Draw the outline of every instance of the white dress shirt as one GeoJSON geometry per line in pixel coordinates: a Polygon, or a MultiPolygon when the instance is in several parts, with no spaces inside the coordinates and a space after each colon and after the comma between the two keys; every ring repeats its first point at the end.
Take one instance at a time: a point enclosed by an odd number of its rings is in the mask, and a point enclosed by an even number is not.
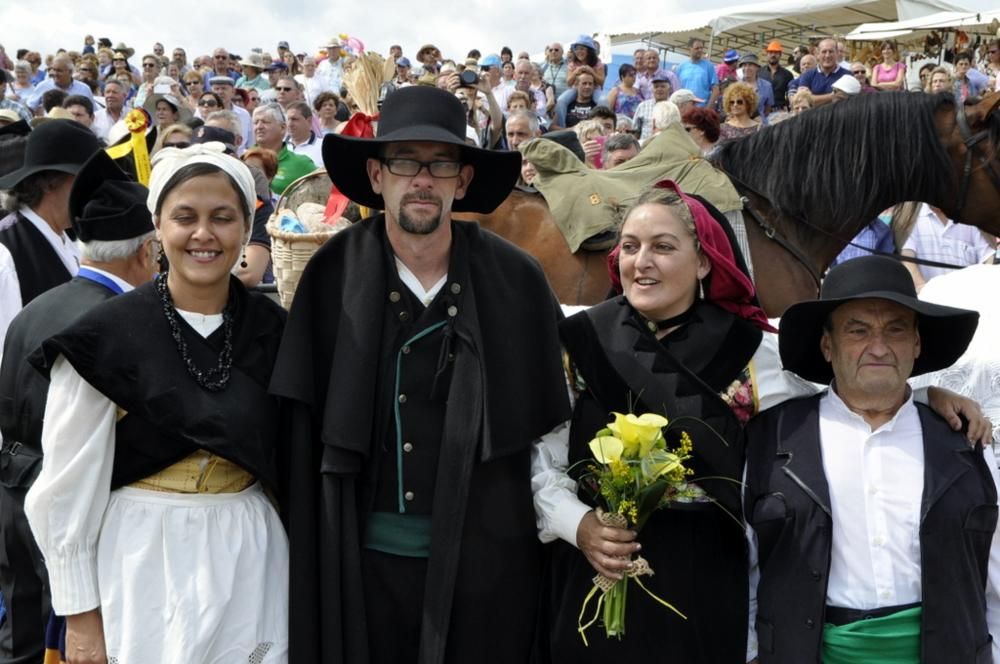
{"type": "MultiPolygon", "coordinates": [[[[19,282],[13,257],[6,245],[0,244],[0,345],[5,337],[11,321],[23,307],[19,282]]],[[[79,253],[75,244],[64,234],[58,234],[36,213],[25,205],[18,210],[27,220],[35,226],[52,247],[71,275],[76,275],[79,268],[79,253]]],[[[12,214],[10,219],[17,219],[12,214]]]]}

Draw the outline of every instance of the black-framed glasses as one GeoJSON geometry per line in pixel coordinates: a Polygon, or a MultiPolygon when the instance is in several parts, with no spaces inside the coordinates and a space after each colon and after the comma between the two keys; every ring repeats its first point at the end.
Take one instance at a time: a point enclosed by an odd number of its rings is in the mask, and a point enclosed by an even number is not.
{"type": "Polygon", "coordinates": [[[143,68],[153,68],[157,66],[155,63],[149,62],[147,62],[142,64],[143,68]]]}
{"type": "Polygon", "coordinates": [[[183,142],[165,143],[163,146],[164,148],[171,147],[180,149],[184,149],[189,147],[193,144],[189,142],[185,142],[181,141],[183,142]]]}
{"type": "Polygon", "coordinates": [[[413,159],[401,158],[382,158],[381,161],[393,175],[405,177],[415,177],[425,166],[432,177],[439,178],[452,178],[459,175],[462,165],[460,161],[440,160],[426,162],[413,159]]]}
{"type": "Polygon", "coordinates": [[[199,107],[217,107],[218,103],[212,99],[206,100],[201,100],[197,103],[199,107]]]}
{"type": "Polygon", "coordinates": [[[857,70],[852,72],[854,76],[861,75],[867,75],[867,72],[864,70],[857,70]]]}

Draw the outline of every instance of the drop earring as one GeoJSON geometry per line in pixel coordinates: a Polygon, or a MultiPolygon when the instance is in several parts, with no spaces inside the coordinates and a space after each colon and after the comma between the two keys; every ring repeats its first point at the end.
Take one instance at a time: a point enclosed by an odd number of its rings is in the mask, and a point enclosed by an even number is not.
{"type": "Polygon", "coordinates": [[[242,255],[240,264],[239,264],[242,269],[246,269],[248,267],[248,263],[246,257],[245,249],[244,248],[242,255]]]}

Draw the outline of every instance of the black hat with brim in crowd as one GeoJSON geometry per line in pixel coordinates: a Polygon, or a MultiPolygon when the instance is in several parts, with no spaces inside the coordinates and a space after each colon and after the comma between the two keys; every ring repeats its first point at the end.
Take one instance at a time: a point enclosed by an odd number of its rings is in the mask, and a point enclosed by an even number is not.
{"type": "Polygon", "coordinates": [[[24,164],[20,169],[0,178],[0,189],[12,189],[27,177],[43,171],[56,171],[74,175],[93,154],[101,149],[100,142],[94,133],[80,123],[69,120],[51,120],[42,124],[28,135],[24,164]]]}
{"type": "Polygon", "coordinates": [[[388,144],[400,142],[425,142],[442,143],[459,146],[462,163],[473,166],[474,175],[463,198],[454,200],[452,209],[457,212],[491,213],[511,192],[519,176],[521,157],[517,151],[491,151],[469,145],[466,141],[466,118],[464,108],[456,96],[443,90],[427,86],[413,86],[400,89],[387,97],[382,108],[375,138],[361,138],[330,134],[325,137],[322,150],[324,165],[332,181],[343,194],[356,203],[372,208],[384,209],[383,197],[373,191],[365,165],[368,159],[379,159],[383,148],[388,144]]]}
{"type": "Polygon", "coordinates": [[[73,228],[80,242],[133,240],[154,230],[152,216],[147,205],[148,189],[130,178],[104,150],[99,150],[83,166],[78,172],[70,193],[69,204],[73,228]]]}
{"type": "Polygon", "coordinates": [[[784,312],[780,322],[779,347],[783,367],[812,382],[828,384],[834,377],[831,365],[823,355],[820,344],[825,322],[832,312],[843,304],[860,299],[882,299],[897,303],[915,312],[921,343],[920,355],[916,358],[911,375],[915,376],[949,367],[963,354],[971,341],[978,325],[979,312],[919,301],[910,273],[895,259],[883,256],[864,256],[844,262],[830,270],[823,283],[819,299],[797,303],[784,312]]]}
{"type": "Polygon", "coordinates": [[[31,126],[26,120],[20,120],[0,127],[0,136],[26,136],[30,134],[32,130],[31,126]]]}

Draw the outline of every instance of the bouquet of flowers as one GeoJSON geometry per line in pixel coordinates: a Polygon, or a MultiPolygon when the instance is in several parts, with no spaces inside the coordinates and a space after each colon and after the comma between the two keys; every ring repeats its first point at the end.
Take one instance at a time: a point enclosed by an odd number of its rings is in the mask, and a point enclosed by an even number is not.
{"type": "MultiPolygon", "coordinates": [[[[669,448],[663,431],[670,424],[665,417],[650,413],[639,415],[614,413],[615,420],[599,431],[589,445],[594,461],[586,461],[586,471],[580,479],[581,485],[589,491],[601,506],[597,511],[599,520],[605,525],[640,530],[654,511],[679,500],[689,500],[699,490],[687,481],[693,471],[683,464],[691,456],[693,442],[687,431],[681,431],[675,447],[669,448]]],[[[620,638],[625,632],[625,601],[629,584],[633,582],[658,602],[686,619],[680,611],[650,591],[642,582],[641,577],[654,574],[647,561],[639,556],[620,581],[598,575],[594,577],[594,584],[584,601],[579,618],[579,631],[586,645],[586,630],[602,617],[607,636],[620,638]],[[598,595],[596,608],[589,622],[583,623],[589,602],[598,595]]]]}

